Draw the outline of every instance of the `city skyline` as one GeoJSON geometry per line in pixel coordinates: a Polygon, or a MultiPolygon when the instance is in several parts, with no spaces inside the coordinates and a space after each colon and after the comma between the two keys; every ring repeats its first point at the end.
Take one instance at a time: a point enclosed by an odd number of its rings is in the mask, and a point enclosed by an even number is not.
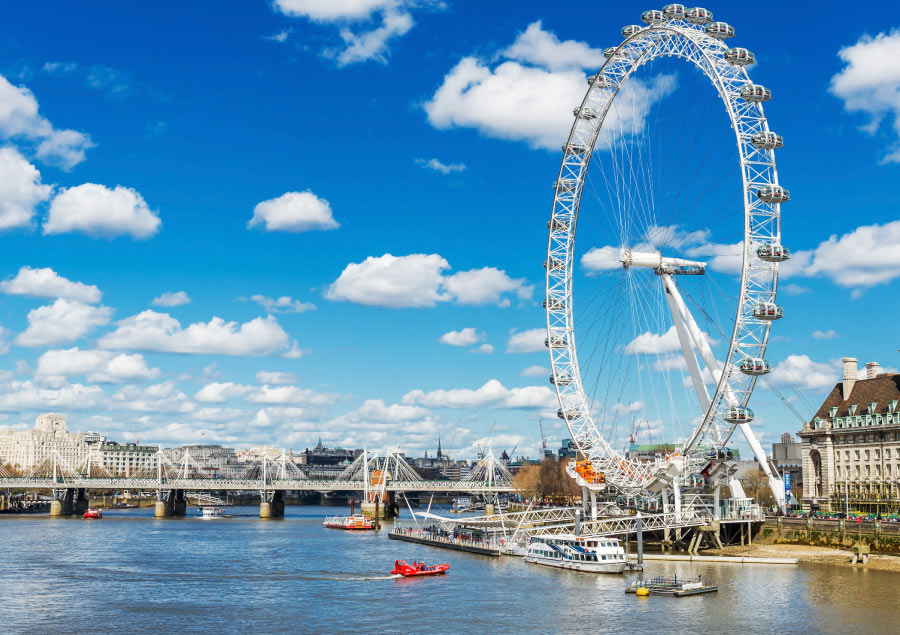
{"type": "MultiPolygon", "coordinates": [[[[6,245],[0,266],[4,360],[0,367],[0,427],[28,428],[38,413],[61,412],[75,429],[95,429],[122,442],[297,446],[399,447],[411,457],[434,447],[438,436],[453,457],[470,458],[484,445],[539,456],[541,417],[550,448],[568,436],[549,383],[544,325],[542,260],[560,146],[571,124],[571,87],[602,64],[602,48],[620,41],[619,27],[638,22],[643,5],[588,10],[587,21],[571,7],[549,13],[539,3],[461,8],[438,2],[377,1],[332,3],[279,0],[222,8],[209,4],[178,7],[177,20],[155,9],[91,8],[51,2],[52,12],[4,6],[0,90],[0,220],[6,245]]],[[[900,31],[876,23],[878,11],[834,25],[832,17],[768,3],[749,10],[723,5],[709,7],[737,28],[735,43],[758,53],[753,74],[776,95],[765,110],[786,143],[778,155],[779,174],[795,199],[784,212],[784,243],[793,250],[778,297],[788,317],[777,324],[767,357],[793,387],[781,387],[806,418],[840,378],[842,356],[877,362],[890,372],[900,365],[895,345],[883,346],[897,302],[900,228],[892,185],[899,175],[900,31]]],[[[759,389],[752,400],[764,446],[802,425],[771,390],[759,389]]]]}

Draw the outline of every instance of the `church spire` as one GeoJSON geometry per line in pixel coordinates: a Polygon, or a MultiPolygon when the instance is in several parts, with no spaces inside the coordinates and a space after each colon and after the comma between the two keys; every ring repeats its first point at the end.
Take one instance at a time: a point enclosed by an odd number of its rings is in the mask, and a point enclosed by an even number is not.
{"type": "Polygon", "coordinates": [[[437,459],[441,459],[443,455],[442,454],[441,440],[439,435],[439,439],[437,451],[437,459]]]}

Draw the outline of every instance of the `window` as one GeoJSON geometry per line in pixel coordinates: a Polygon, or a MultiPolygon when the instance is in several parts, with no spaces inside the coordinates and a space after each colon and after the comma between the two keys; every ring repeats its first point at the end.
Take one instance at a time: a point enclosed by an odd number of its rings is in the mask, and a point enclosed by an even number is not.
{"type": "Polygon", "coordinates": [[[861,466],[857,465],[855,467],[855,476],[858,478],[860,475],[860,467],[861,466]]]}
{"type": "Polygon", "coordinates": [[[868,414],[874,414],[876,406],[877,406],[877,402],[869,402],[868,405],[868,414]]]}
{"type": "Polygon", "coordinates": [[[865,473],[866,477],[869,477],[871,474],[871,466],[867,464],[866,466],[865,464],[865,473]]]}
{"type": "Polygon", "coordinates": [[[886,448],[885,451],[885,457],[886,459],[890,459],[891,457],[891,450],[890,448],[886,448]]]}
{"type": "Polygon", "coordinates": [[[867,448],[864,452],[865,460],[868,461],[870,457],[870,452],[867,448]]]}
{"type": "Polygon", "coordinates": [[[850,460],[850,453],[849,451],[845,451],[845,460],[848,461],[850,460]]]}
{"type": "Polygon", "coordinates": [[[880,459],[880,450],[876,448],[874,451],[875,460],[876,459],[880,459]]]}
{"type": "Polygon", "coordinates": [[[830,413],[830,417],[834,418],[835,417],[838,410],[838,407],[836,406],[832,406],[829,411],[830,413]]]}
{"type": "Polygon", "coordinates": [[[858,461],[860,458],[860,452],[859,450],[855,450],[855,455],[854,459],[858,461]]]}
{"type": "Polygon", "coordinates": [[[849,406],[849,413],[851,416],[856,414],[857,407],[858,406],[854,404],[849,406]]]}
{"type": "Polygon", "coordinates": [[[889,478],[892,474],[892,465],[890,464],[886,464],[886,473],[889,478]]]}

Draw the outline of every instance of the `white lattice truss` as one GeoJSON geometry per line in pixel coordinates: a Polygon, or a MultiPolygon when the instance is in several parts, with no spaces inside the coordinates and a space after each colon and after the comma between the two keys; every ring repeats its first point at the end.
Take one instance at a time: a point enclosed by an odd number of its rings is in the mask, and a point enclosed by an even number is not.
{"type": "MultiPolygon", "coordinates": [[[[780,242],[780,205],[764,202],[754,195],[761,187],[778,184],[774,152],[756,147],[750,140],[755,133],[769,131],[762,105],[741,99],[740,89],[752,83],[745,69],[724,60],[726,44],[705,34],[703,27],[680,19],[646,27],[626,39],[598,72],[580,107],[597,113],[596,118],[576,118],[567,141],[557,183],[566,183],[566,187],[557,187],[550,224],[546,280],[547,326],[549,349],[554,378],[564,380],[554,382],[562,414],[580,453],[605,475],[607,483],[629,493],[643,489],[666,467],[667,457],[652,465],[626,459],[612,448],[595,425],[579,371],[574,336],[572,284],[575,234],[582,189],[594,147],[606,116],[620,88],[637,68],[660,56],[676,56],[697,66],[716,88],[732,122],[739,154],[743,188],[744,226],[743,263],[736,320],[730,345],[720,373],[709,367],[718,382],[701,421],[683,445],[679,454],[687,453],[699,445],[721,447],[728,441],[735,428],[720,416],[726,406],[746,406],[757,378],[735,371],[742,359],[764,357],[770,323],[754,318],[752,310],[757,303],[775,301],[778,264],[760,260],[755,250],[761,245],[780,242]]],[[[742,424],[742,431],[749,434],[749,426],[742,424]]]]}
{"type": "Polygon", "coordinates": [[[491,448],[488,448],[483,457],[479,459],[462,481],[482,483],[489,486],[497,484],[502,484],[509,485],[512,480],[512,475],[504,464],[495,458],[491,448]]]}

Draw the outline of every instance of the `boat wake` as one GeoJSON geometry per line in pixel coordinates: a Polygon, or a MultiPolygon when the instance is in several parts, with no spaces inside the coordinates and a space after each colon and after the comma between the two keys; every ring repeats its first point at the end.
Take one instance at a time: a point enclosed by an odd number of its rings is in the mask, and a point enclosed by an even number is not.
{"type": "Polygon", "coordinates": [[[385,580],[401,578],[404,576],[397,574],[388,574],[390,575],[372,576],[348,577],[337,577],[333,579],[341,581],[366,581],[385,580]]]}

